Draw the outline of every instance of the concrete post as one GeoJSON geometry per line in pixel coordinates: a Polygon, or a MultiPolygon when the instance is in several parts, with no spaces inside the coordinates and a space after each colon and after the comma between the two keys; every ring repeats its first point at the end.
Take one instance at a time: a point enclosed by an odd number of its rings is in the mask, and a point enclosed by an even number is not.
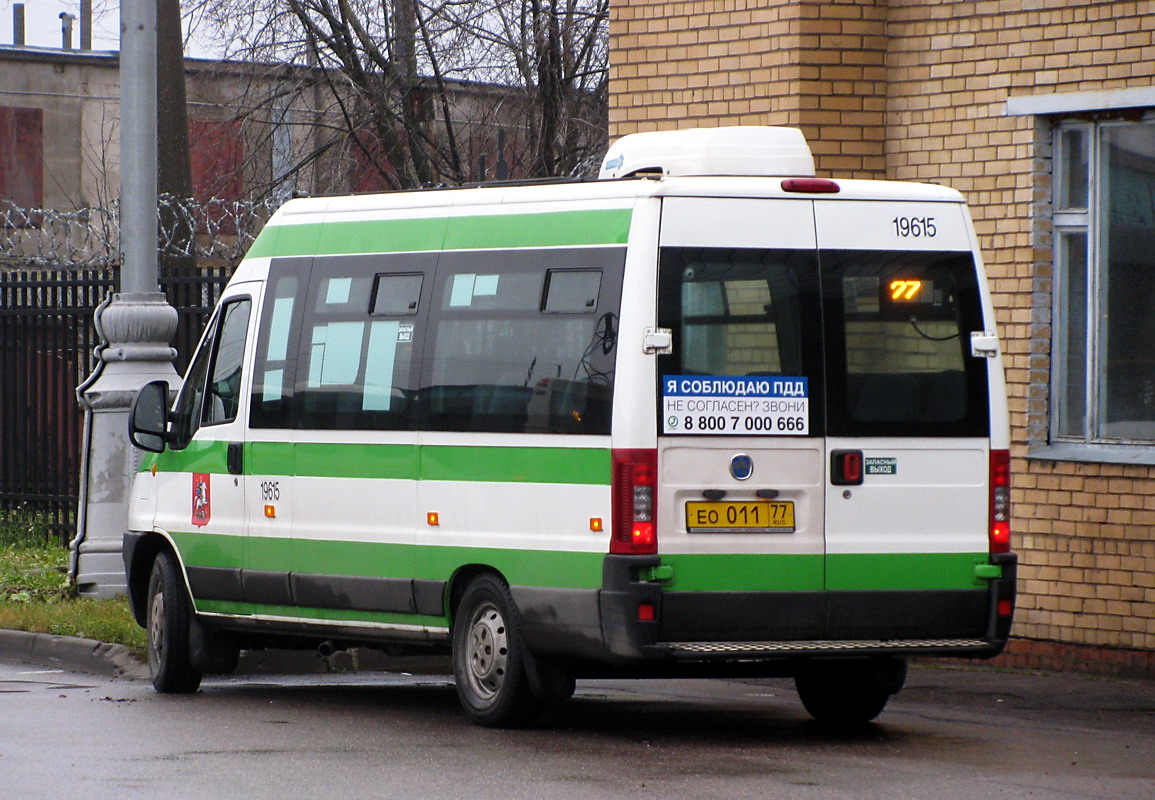
{"type": "Polygon", "coordinates": [[[174,387],[180,382],[172,365],[176,353],[168,344],[176,328],[177,314],[157,288],[156,0],[122,0],[120,8],[121,30],[121,149],[120,235],[122,256],[121,291],[97,312],[97,329],[103,343],[98,349],[99,362],[93,375],[78,388],[79,401],[86,412],[86,434],[77,535],[73,542],[72,575],[84,596],[107,597],[125,590],[125,579],[121,553],[123,535],[127,529],[130,489],[140,456],[127,440],[127,421],[137,390],[150,380],[165,379],[174,387]]]}
{"type": "Polygon", "coordinates": [[[92,377],[78,389],[78,396],[85,413],[85,462],[81,478],[81,508],[78,520],[73,573],[81,596],[106,597],[125,592],[126,584],[122,552],[122,536],[127,529],[131,484],[142,455],[127,441],[128,416],[139,388],[149,381],[161,379],[178,388],[180,380],[172,365],[176,352],[168,344],[176,330],[178,314],[160,292],[116,294],[97,314],[97,332],[105,343],[98,350],[99,363],[92,377]]]}

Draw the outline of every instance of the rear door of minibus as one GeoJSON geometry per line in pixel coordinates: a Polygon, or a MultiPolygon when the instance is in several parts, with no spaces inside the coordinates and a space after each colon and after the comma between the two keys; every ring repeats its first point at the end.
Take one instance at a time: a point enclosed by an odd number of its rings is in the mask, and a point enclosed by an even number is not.
{"type": "Polygon", "coordinates": [[[666,197],[663,202],[659,260],[658,326],[672,331],[672,351],[658,359],[658,546],[666,576],[659,638],[665,641],[709,641],[819,638],[824,630],[824,492],[825,464],[821,311],[812,201],[797,199],[666,197]]]}
{"type": "Polygon", "coordinates": [[[956,202],[857,201],[832,198],[814,201],[824,304],[827,392],[826,590],[829,607],[829,639],[919,639],[980,637],[986,629],[990,604],[986,584],[975,568],[987,564],[991,429],[987,358],[972,352],[971,333],[994,328],[984,323],[980,274],[964,206],[956,202]]]}

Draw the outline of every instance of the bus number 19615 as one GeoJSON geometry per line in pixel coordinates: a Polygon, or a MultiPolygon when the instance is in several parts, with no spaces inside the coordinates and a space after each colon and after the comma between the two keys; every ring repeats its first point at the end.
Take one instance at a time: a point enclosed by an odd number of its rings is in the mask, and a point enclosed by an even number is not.
{"type": "Polygon", "coordinates": [[[895,228],[895,235],[901,238],[934,238],[937,234],[937,228],[934,217],[913,217],[899,216],[892,219],[892,223],[895,228]]]}

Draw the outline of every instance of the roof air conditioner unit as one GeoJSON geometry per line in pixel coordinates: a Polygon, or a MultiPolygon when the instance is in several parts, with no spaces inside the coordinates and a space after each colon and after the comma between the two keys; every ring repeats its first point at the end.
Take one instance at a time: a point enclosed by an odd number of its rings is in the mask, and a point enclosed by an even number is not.
{"type": "Polygon", "coordinates": [[[601,179],[625,178],[640,174],[657,174],[665,176],[742,176],[813,177],[815,173],[813,157],[801,131],[793,128],[761,126],[734,126],[629,134],[611,144],[599,175],[601,179]]]}

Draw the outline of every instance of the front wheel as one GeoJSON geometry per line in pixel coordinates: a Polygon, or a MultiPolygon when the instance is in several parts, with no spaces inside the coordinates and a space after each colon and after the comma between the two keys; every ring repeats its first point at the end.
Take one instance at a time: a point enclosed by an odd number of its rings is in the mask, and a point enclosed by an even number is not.
{"type": "Polygon", "coordinates": [[[525,661],[527,656],[515,605],[507,587],[496,575],[486,574],[474,579],[467,587],[458,606],[453,631],[453,665],[457,692],[463,708],[473,721],[484,726],[509,727],[523,724],[531,718],[537,705],[530,687],[525,661]]]}
{"type": "Polygon", "coordinates": [[[194,693],[200,685],[203,674],[192,666],[190,655],[190,626],[192,622],[191,602],[185,588],[175,556],[169,551],[163,549],[154,560],[149,583],[147,615],[148,657],[151,678],[154,688],[161,693],[194,693]]]}

